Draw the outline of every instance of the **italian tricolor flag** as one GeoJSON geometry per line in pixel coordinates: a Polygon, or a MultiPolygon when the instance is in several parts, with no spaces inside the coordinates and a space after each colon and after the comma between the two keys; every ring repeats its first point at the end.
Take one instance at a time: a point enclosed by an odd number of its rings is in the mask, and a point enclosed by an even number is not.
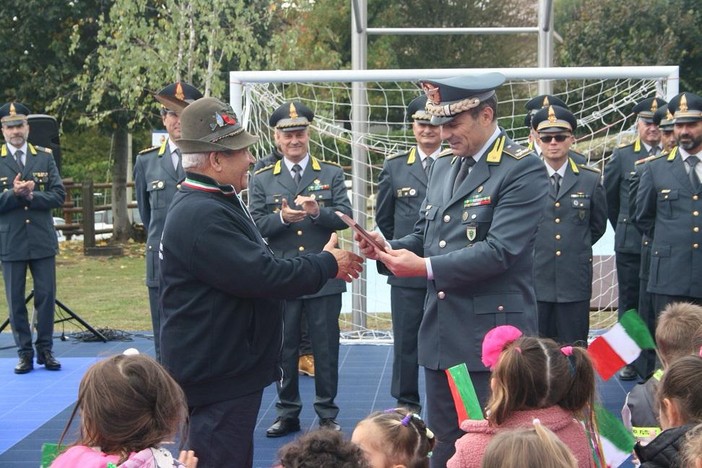
{"type": "Polygon", "coordinates": [[[633,362],[640,354],[643,349],[655,349],[655,343],[646,325],[635,310],[628,310],[610,330],[594,339],[588,347],[588,352],[592,358],[595,367],[602,379],[607,380],[623,367],[633,362]]]}
{"type": "Polygon", "coordinates": [[[457,413],[459,426],[466,419],[480,420],[484,419],[482,410],[474,387],[466,365],[463,363],[445,370],[457,413]]]}
{"type": "Polygon", "coordinates": [[[618,467],[626,461],[632,453],[634,447],[635,441],[633,436],[619,419],[599,404],[595,404],[595,415],[599,432],[602,455],[604,459],[604,466],[613,468],[618,467]]]}

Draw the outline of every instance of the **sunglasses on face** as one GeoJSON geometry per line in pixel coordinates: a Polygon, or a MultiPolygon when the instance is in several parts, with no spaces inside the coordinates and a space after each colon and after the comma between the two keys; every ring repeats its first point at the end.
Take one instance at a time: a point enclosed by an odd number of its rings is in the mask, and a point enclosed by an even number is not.
{"type": "Polygon", "coordinates": [[[549,135],[547,136],[541,136],[539,137],[542,142],[546,143],[550,143],[554,140],[559,143],[563,142],[571,136],[567,135],[549,135]]]}

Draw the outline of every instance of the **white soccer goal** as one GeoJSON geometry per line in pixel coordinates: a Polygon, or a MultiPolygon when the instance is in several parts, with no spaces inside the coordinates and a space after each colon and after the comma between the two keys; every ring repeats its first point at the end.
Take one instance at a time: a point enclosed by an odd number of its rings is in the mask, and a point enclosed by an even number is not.
{"type": "MultiPolygon", "coordinates": [[[[634,138],[634,118],[631,109],[635,103],[646,97],[657,96],[668,100],[678,93],[678,66],[659,67],[619,67],[398,70],[230,72],[230,101],[249,131],[261,136],[261,141],[253,150],[259,157],[268,154],[273,146],[272,132],[267,123],[271,112],[286,100],[299,100],[315,111],[311,132],[310,149],[312,155],[339,163],[346,169],[356,219],[374,229],[374,208],[377,179],[385,156],[407,149],[414,144],[411,128],[405,120],[405,110],[410,101],[420,94],[418,80],[498,71],[507,77],[507,82],[497,90],[499,123],[513,139],[526,145],[529,130],[524,126],[525,103],[539,92],[539,80],[549,80],[553,94],[565,101],[578,119],[576,150],[586,155],[591,164],[602,167],[614,148],[634,138]]],[[[390,340],[390,297],[386,279],[376,274],[375,265],[368,264],[363,278],[355,282],[351,292],[345,296],[342,323],[347,338],[390,340]]],[[[591,322],[591,331],[608,328],[616,319],[617,288],[614,268],[612,227],[608,225],[608,233],[595,249],[594,277],[591,322]]],[[[350,248],[349,237],[345,234],[342,247],[350,248]]]]}

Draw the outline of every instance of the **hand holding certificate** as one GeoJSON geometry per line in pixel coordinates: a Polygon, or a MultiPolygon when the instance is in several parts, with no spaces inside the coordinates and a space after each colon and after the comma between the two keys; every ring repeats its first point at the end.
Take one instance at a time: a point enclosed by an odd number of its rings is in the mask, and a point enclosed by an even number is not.
{"type": "Polygon", "coordinates": [[[382,252],[387,252],[384,244],[376,239],[367,231],[357,223],[357,222],[347,215],[339,211],[334,212],[350,227],[359,235],[365,240],[376,248],[382,252]]]}

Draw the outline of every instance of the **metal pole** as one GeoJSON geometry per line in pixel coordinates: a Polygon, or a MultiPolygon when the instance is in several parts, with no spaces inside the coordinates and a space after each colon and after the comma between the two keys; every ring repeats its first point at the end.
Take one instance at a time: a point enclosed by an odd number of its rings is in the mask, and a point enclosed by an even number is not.
{"type": "MultiPolygon", "coordinates": [[[[351,124],[352,146],[352,204],[354,211],[354,218],[361,226],[365,227],[367,218],[366,208],[367,194],[367,187],[366,183],[368,175],[366,162],[368,158],[365,142],[365,136],[368,130],[367,119],[367,102],[364,82],[352,82],[352,120],[351,124]]],[[[352,14],[352,70],[365,70],[367,66],[367,35],[366,31],[367,5],[367,0],[354,0],[352,14]]],[[[366,329],[367,298],[366,293],[366,274],[365,269],[359,278],[352,282],[352,321],[355,330],[366,329]]],[[[358,254],[358,248],[354,242],[354,251],[358,254]]]]}
{"type": "MultiPolygon", "coordinates": [[[[552,0],[539,0],[539,22],[538,45],[538,64],[539,68],[549,68],[553,66],[553,4],[552,0]]],[[[552,94],[552,82],[545,80],[540,80],[538,86],[539,94],[552,94]]]]}

